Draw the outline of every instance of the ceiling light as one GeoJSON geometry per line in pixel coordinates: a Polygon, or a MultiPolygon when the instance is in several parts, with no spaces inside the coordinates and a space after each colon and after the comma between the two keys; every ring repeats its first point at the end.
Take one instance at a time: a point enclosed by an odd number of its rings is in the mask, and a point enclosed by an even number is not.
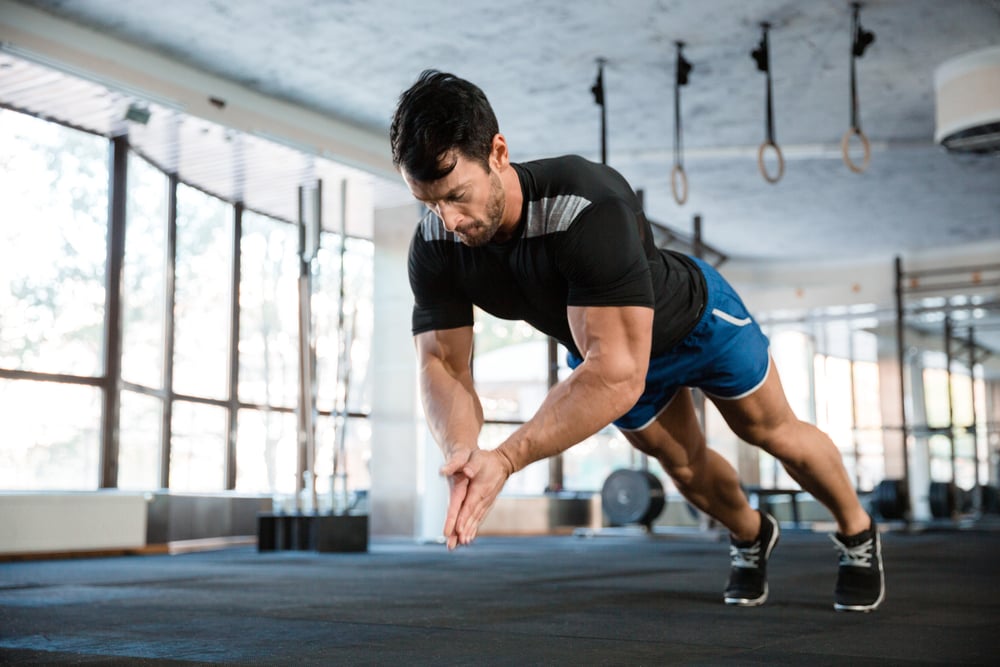
{"type": "Polygon", "coordinates": [[[936,107],[936,125],[935,140],[949,150],[959,152],[990,153],[1000,152],[1000,46],[972,52],[948,61],[939,66],[935,73],[936,107]]]}

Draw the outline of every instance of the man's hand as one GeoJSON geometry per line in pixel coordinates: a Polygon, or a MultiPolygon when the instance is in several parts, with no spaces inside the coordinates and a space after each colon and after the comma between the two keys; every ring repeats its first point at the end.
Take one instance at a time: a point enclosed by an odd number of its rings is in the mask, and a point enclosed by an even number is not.
{"type": "Polygon", "coordinates": [[[457,546],[459,538],[455,528],[460,509],[466,497],[469,481],[463,471],[471,456],[476,450],[461,450],[453,453],[445,464],[440,470],[440,474],[447,477],[450,489],[450,497],[443,534],[445,538],[448,549],[452,550],[457,546]]]}
{"type": "Polygon", "coordinates": [[[495,450],[473,450],[453,454],[441,469],[442,474],[448,476],[452,488],[444,532],[450,550],[459,544],[468,545],[475,538],[480,524],[495,502],[506,481],[512,473],[513,467],[507,458],[495,450]]]}

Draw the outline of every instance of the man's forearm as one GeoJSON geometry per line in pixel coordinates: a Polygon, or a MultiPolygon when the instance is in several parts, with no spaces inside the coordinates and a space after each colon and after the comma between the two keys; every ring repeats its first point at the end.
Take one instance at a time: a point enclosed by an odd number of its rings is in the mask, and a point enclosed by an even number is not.
{"type": "Polygon", "coordinates": [[[641,393],[643,382],[631,378],[610,384],[597,368],[585,362],[567,378],[552,388],[534,417],[517,430],[497,449],[506,458],[515,472],[536,461],[556,455],[599,431],[631,408],[641,393]]]}
{"type": "Polygon", "coordinates": [[[457,450],[476,448],[483,421],[482,407],[472,384],[471,376],[467,373],[458,376],[454,375],[438,360],[432,360],[421,369],[421,395],[428,424],[432,434],[442,451],[446,459],[457,450]]]}

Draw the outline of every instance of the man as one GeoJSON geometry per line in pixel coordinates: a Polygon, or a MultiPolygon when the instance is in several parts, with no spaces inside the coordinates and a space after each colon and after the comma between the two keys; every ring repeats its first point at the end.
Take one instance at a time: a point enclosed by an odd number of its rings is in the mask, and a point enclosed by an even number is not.
{"type": "Polygon", "coordinates": [[[704,442],[688,387],[699,387],[711,398],[736,434],[779,459],[797,482],[831,511],[840,531],[833,538],[841,553],[835,596],[836,610],[872,611],[885,597],[878,529],[859,503],[834,443],[814,426],[798,420],[790,409],[768,351],[768,341],[731,287],[707,263],[653,247],[649,225],[631,188],[615,170],[572,156],[515,165],[487,98],[478,87],[453,75],[428,69],[399,99],[390,130],[393,160],[413,195],[429,209],[418,225],[410,246],[409,275],[415,301],[412,324],[418,357],[421,394],[430,429],[442,449],[451,490],[444,531],[449,549],[470,544],[509,476],[533,462],[560,453],[613,422],[635,448],[657,459],[688,501],[726,526],[731,533],[732,569],[723,600],[730,605],[757,606],[767,599],[766,563],[780,533],[774,517],[752,509],[740,488],[737,472],[704,442]],[[536,414],[494,450],[481,450],[477,443],[484,416],[471,376],[473,304],[501,318],[523,320],[567,346],[572,373],[549,392],[536,414]]]}

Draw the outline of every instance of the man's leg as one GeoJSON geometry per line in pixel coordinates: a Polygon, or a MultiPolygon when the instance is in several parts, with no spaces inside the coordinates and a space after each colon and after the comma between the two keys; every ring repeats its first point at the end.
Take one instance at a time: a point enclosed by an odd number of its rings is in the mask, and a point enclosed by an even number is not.
{"type": "Polygon", "coordinates": [[[797,483],[831,511],[842,534],[853,535],[867,529],[871,520],[861,504],[847,474],[839,451],[829,437],[815,426],[797,418],[788,404],[774,362],[764,383],[750,395],[735,400],[712,399],[734,432],[745,441],[759,447],[779,460],[797,483]]]}
{"type": "Polygon", "coordinates": [[[880,537],[873,521],[863,508],[849,479],[838,450],[830,438],[816,427],[797,418],[787,403],[773,360],[765,383],[745,398],[730,400],[714,399],[715,403],[732,429],[743,439],[762,448],[780,461],[788,472],[798,483],[831,511],[838,525],[838,533],[832,537],[840,553],[839,569],[834,595],[834,607],[839,611],[855,611],[868,612],[878,608],[885,596],[885,589],[880,537]]]}
{"type": "Polygon", "coordinates": [[[690,390],[681,387],[670,403],[650,425],[640,431],[622,431],[630,443],[644,453],[656,458],[673,481],[682,495],[693,505],[722,523],[738,540],[752,540],[760,529],[760,516],[750,506],[741,488],[737,472],[720,454],[708,448],[696,414],[690,390]]]}
{"type": "Polygon", "coordinates": [[[724,458],[707,446],[697,419],[689,389],[681,388],[670,403],[650,425],[640,431],[625,432],[630,442],[640,450],[657,458],[674,481],[681,493],[694,505],[719,521],[732,532],[730,550],[732,566],[723,599],[728,605],[756,606],[764,603],[768,597],[767,560],[779,537],[778,523],[771,516],[752,510],[741,488],[737,472],[724,458]]]}

